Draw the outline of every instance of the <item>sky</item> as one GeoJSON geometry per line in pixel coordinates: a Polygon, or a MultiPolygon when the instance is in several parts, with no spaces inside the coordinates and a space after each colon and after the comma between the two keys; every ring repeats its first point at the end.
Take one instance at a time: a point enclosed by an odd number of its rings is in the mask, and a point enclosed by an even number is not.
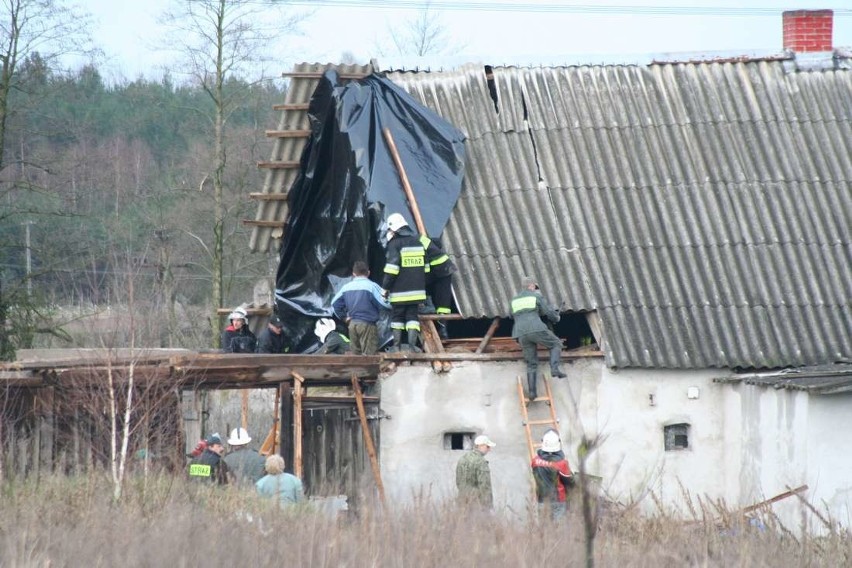
{"type": "MultiPolygon", "coordinates": [[[[450,63],[470,61],[493,64],[649,62],[652,55],[679,53],[757,54],[782,50],[781,12],[794,9],[834,9],[834,46],[852,48],[852,0],[564,0],[515,2],[508,0],[432,0],[430,12],[444,27],[448,39],[443,61],[450,63]]],[[[301,25],[301,34],[284,37],[279,47],[281,72],[298,62],[338,62],[346,52],[364,64],[374,57],[381,63],[392,61],[390,29],[402,29],[420,14],[425,3],[414,0],[308,0],[283,2],[292,13],[310,13],[301,25]]],[[[164,43],[158,16],[172,0],[76,0],[95,17],[94,42],[103,49],[106,59],[100,66],[108,79],[158,78],[172,55],[160,49],[164,43]]]]}

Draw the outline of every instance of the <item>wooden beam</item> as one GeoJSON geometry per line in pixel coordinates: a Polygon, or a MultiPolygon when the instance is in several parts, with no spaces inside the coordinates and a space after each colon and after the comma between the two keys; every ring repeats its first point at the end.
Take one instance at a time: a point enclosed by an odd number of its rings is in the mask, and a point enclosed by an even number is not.
{"type": "Polygon", "coordinates": [[[250,193],[249,196],[250,199],[261,201],[285,201],[288,197],[288,193],[250,193]]]}
{"type": "Polygon", "coordinates": [[[278,111],[305,111],[309,109],[309,103],[284,103],[282,104],[274,104],[272,108],[278,111]]]}
{"type": "MultiPolygon", "coordinates": [[[[473,353],[447,352],[435,354],[425,353],[417,353],[399,352],[397,353],[386,353],[382,355],[384,360],[395,361],[431,361],[435,360],[458,361],[522,361],[522,356],[517,352],[495,353],[473,353]]],[[[567,351],[563,351],[561,357],[566,360],[588,358],[603,358],[603,353],[599,351],[585,351],[579,352],[567,351]]]]}
{"type": "Polygon", "coordinates": [[[482,353],[497,330],[500,324],[501,318],[497,317],[493,321],[479,345],[474,353],[482,353]]]}
{"type": "Polygon", "coordinates": [[[386,503],[384,489],[376,452],[366,415],[363,401],[363,397],[357,375],[352,375],[351,378],[352,387],[354,392],[359,418],[361,423],[362,431],[378,491],[381,504],[386,510],[386,503]]]}
{"type": "MultiPolygon", "coordinates": [[[[273,311],[273,307],[251,307],[245,309],[249,317],[256,316],[266,316],[271,315],[273,311]]],[[[233,312],[233,308],[217,308],[217,314],[222,315],[227,315],[233,312]]]]}
{"type": "Polygon", "coordinates": [[[242,219],[241,222],[242,224],[247,226],[275,228],[282,228],[286,225],[284,221],[276,221],[258,220],[242,219]]]}
{"type": "MultiPolygon", "coordinates": [[[[322,77],[328,69],[325,69],[321,71],[315,71],[285,72],[281,74],[283,78],[314,79],[318,79],[322,77]]],[[[338,78],[342,80],[353,80],[362,79],[368,76],[368,74],[362,73],[338,73],[338,78]]]]}
{"type": "Polygon", "coordinates": [[[282,383],[280,387],[281,391],[280,402],[281,400],[280,454],[292,472],[293,460],[294,449],[292,432],[294,421],[294,409],[293,384],[289,383],[282,383]]]}
{"type": "Polygon", "coordinates": [[[300,167],[300,161],[257,161],[257,168],[268,169],[296,169],[300,167]]]}
{"type": "Polygon", "coordinates": [[[266,137],[271,138],[308,138],[311,134],[311,130],[266,130],[265,133],[266,137]]]}
{"type": "Polygon", "coordinates": [[[421,314],[418,316],[421,321],[436,320],[462,320],[466,319],[462,314],[454,313],[449,314],[421,314]]]}
{"type": "Polygon", "coordinates": [[[293,372],[292,374],[295,380],[294,384],[293,427],[294,461],[293,469],[295,475],[301,479],[303,475],[302,450],[302,399],[304,378],[297,373],[293,372]]]}

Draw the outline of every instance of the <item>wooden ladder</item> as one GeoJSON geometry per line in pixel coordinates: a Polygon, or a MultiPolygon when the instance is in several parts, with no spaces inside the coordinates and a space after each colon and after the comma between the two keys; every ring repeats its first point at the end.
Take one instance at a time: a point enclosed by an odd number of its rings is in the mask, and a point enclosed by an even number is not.
{"type": "Polygon", "coordinates": [[[521,375],[517,376],[517,389],[528,447],[530,460],[534,459],[537,449],[541,446],[539,442],[534,441],[532,431],[532,427],[547,426],[558,432],[559,432],[559,420],[557,416],[549,379],[547,375],[542,374],[541,378],[541,382],[543,382],[545,395],[531,400],[527,399],[524,393],[523,385],[521,375]],[[549,410],[550,418],[538,420],[529,420],[528,405],[535,402],[546,402],[549,410]]]}

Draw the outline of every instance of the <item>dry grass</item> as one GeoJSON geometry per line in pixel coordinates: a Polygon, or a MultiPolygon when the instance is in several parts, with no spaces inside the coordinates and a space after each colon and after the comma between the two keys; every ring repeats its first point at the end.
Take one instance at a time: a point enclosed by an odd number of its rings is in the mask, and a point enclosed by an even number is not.
{"type": "MultiPolygon", "coordinates": [[[[365,507],[359,515],[336,520],[310,510],[284,513],[267,509],[249,493],[197,486],[169,476],[131,479],[121,503],[112,504],[107,479],[94,475],[78,478],[51,478],[4,484],[0,498],[0,566],[213,566],[426,567],[437,566],[538,567],[546,565],[584,566],[582,534],[579,517],[572,516],[566,525],[509,520],[501,516],[424,503],[387,512],[365,507]]],[[[723,530],[711,524],[678,522],[661,514],[647,519],[632,513],[607,514],[601,523],[594,558],[597,566],[639,567],[652,566],[843,566],[852,563],[852,539],[840,531],[818,539],[797,539],[779,530],[739,527],[723,530]]]]}

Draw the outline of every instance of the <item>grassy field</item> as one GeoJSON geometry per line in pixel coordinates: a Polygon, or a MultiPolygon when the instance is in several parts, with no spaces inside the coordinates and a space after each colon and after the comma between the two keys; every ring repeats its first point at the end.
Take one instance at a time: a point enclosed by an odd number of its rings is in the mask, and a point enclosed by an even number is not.
{"type": "MultiPolygon", "coordinates": [[[[111,487],[106,477],[94,475],[78,478],[51,478],[3,484],[0,502],[0,566],[15,567],[45,566],[208,566],[427,567],[466,566],[501,567],[585,566],[582,519],[571,514],[566,524],[512,521],[502,516],[444,506],[389,507],[388,512],[370,508],[336,519],[312,510],[282,512],[269,509],[248,491],[202,487],[168,476],[130,478],[120,503],[111,502],[111,487]]],[[[849,566],[852,562],[852,540],[846,532],[837,530],[821,538],[801,538],[774,528],[736,527],[721,528],[714,523],[686,523],[660,515],[644,519],[632,513],[610,513],[601,521],[594,556],[595,566],[641,567],[680,566],[849,566]]]]}

